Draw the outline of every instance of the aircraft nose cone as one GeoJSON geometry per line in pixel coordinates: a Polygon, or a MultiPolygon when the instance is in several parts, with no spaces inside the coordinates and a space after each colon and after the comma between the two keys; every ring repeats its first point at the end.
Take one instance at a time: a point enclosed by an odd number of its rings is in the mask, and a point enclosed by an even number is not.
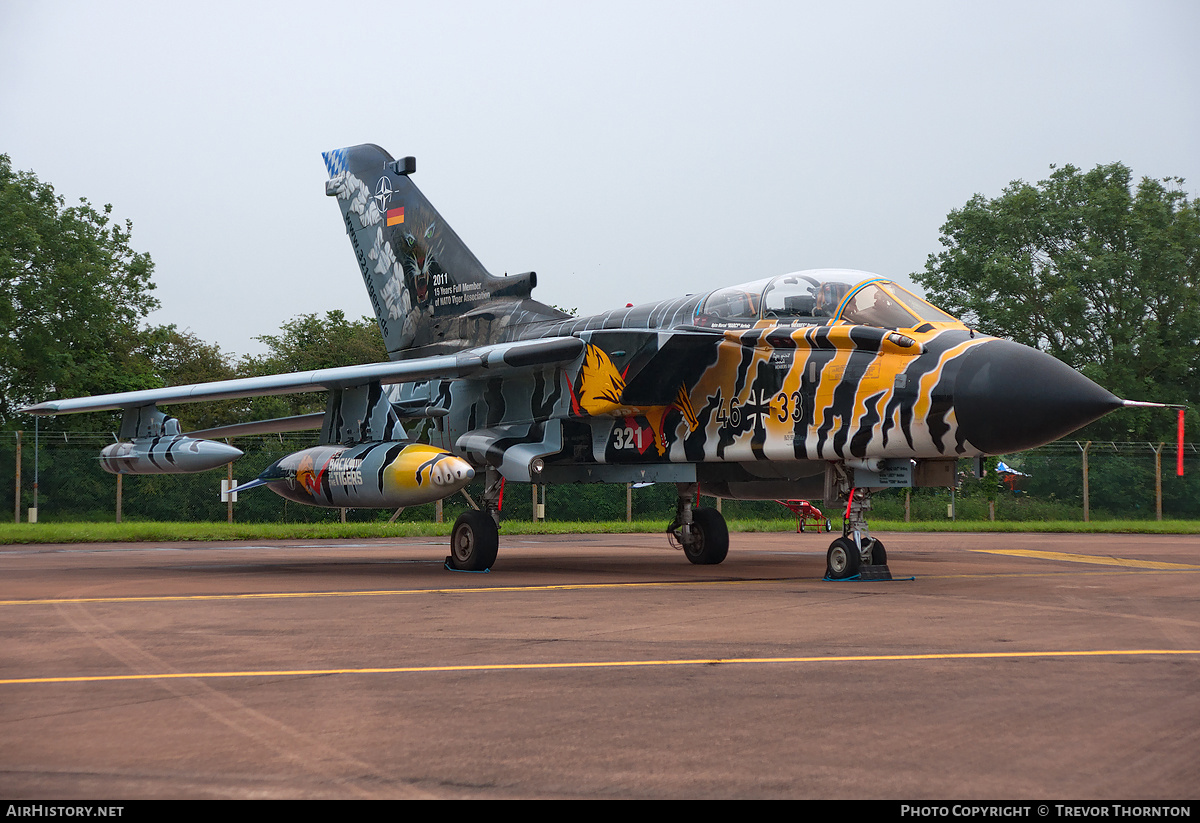
{"type": "Polygon", "coordinates": [[[1047,354],[1011,341],[994,340],[975,347],[964,359],[955,382],[954,397],[955,414],[962,436],[987,454],[1002,454],[1035,447],[1060,438],[1120,407],[1120,399],[1070,367],[1047,354]]]}

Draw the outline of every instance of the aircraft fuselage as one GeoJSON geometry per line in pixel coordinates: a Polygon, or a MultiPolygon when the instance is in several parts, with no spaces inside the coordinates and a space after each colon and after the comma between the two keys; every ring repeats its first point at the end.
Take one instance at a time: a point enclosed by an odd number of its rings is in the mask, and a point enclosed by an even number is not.
{"type": "MultiPolygon", "coordinates": [[[[724,496],[780,497],[788,488],[819,494],[824,461],[845,461],[878,474],[907,467],[911,461],[955,459],[1016,451],[1056,439],[1121,404],[1119,400],[1059,361],[1033,349],[980,334],[925,303],[907,325],[893,305],[919,300],[894,284],[876,280],[874,306],[892,305],[892,328],[853,322],[849,307],[865,285],[839,287],[845,298],[819,315],[763,317],[774,283],[784,279],[818,282],[802,273],[758,284],[628,308],[590,317],[509,326],[509,339],[576,336],[587,344],[580,362],[492,380],[439,381],[418,389],[429,402],[448,411],[429,431],[433,443],[502,467],[502,473],[524,480],[524,457],[539,457],[557,479],[700,481],[724,496]],[[520,460],[502,462],[506,439],[525,447],[520,460]],[[728,309],[730,292],[749,296],[746,305],[728,309]],[[590,467],[589,473],[563,473],[567,466],[590,467]],[[528,443],[541,438],[543,448],[531,450],[528,443]],[[710,311],[715,298],[726,308],[710,311]],[[643,467],[641,474],[616,467],[643,467]]],[[[896,485],[911,485],[911,477],[901,477],[896,485]]]]}

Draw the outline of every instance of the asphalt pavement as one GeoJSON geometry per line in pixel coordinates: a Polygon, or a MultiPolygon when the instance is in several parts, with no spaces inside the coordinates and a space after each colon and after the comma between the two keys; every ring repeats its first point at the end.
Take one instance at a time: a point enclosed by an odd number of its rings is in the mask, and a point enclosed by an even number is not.
{"type": "Polygon", "coordinates": [[[429,538],[357,541],[0,546],[0,795],[7,798],[606,798],[1193,799],[1200,788],[1200,540],[1195,536],[984,534],[882,534],[896,581],[824,582],[826,534],[735,534],[725,564],[693,567],[659,535],[504,536],[498,562],[489,574],[445,571],[445,542],[429,538]]]}

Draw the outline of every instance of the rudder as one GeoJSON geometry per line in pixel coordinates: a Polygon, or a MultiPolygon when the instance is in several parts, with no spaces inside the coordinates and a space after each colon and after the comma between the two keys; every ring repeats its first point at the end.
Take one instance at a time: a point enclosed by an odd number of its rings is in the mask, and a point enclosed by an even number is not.
{"type": "Polygon", "coordinates": [[[411,181],[416,159],[408,157],[395,160],[387,151],[371,143],[322,153],[330,178],[326,185],[326,194],[337,197],[347,231],[387,349],[393,359],[454,349],[485,341],[462,339],[462,323],[454,321],[499,297],[515,301],[528,298],[536,277],[493,277],[411,181]]]}

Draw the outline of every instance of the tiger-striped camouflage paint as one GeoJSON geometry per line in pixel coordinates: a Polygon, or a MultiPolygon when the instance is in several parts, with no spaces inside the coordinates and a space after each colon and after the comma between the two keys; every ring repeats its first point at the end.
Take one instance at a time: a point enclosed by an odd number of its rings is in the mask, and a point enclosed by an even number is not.
{"type": "Polygon", "coordinates": [[[576,319],[530,298],[536,275],[497,277],[489,274],[411,181],[415,160],[396,160],[376,145],[363,145],[326,153],[328,195],[336,197],[391,357],[406,359],[546,338],[583,340],[586,347],[573,363],[547,363],[532,356],[515,372],[406,384],[391,390],[396,407],[428,410],[422,436],[475,462],[496,467],[509,479],[541,482],[659,480],[724,484],[725,492],[777,496],[797,489],[747,485],[766,480],[793,481],[823,473],[828,463],[882,461],[937,460],[1005,453],[1051,441],[1119,406],[1122,402],[1073,370],[1036,350],[981,335],[895,284],[845,269],[802,272],[576,319]]]}

